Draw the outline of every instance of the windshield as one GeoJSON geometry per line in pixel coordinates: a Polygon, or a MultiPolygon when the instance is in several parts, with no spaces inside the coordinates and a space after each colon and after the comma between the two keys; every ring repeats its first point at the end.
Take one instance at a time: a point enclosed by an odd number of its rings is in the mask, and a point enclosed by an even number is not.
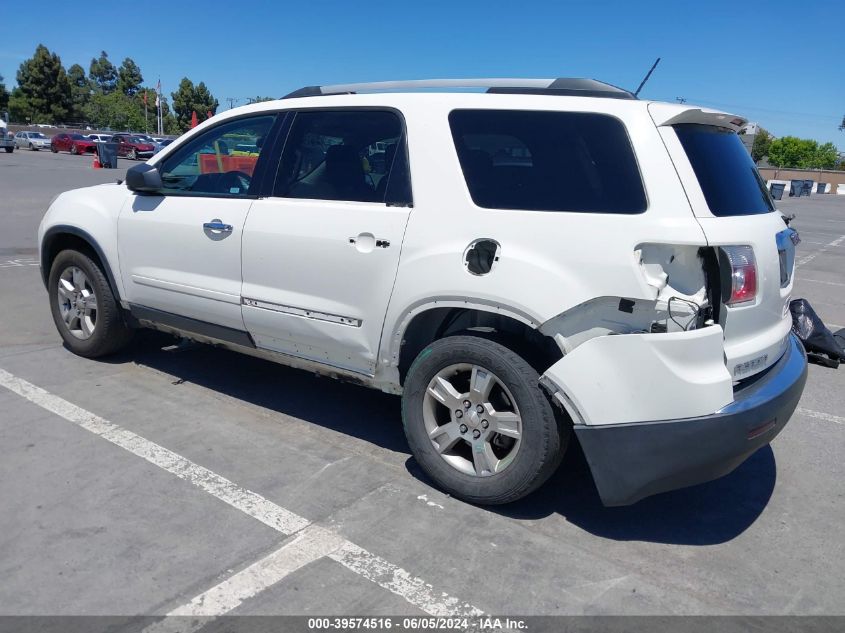
{"type": "Polygon", "coordinates": [[[149,142],[148,141],[141,137],[135,136],[128,138],[131,143],[142,144],[146,144],[149,142]]]}
{"type": "Polygon", "coordinates": [[[44,134],[40,133],[31,133],[29,134],[30,138],[36,138],[45,139],[47,138],[44,134]]]}
{"type": "Polygon", "coordinates": [[[74,140],[87,140],[85,137],[80,134],[69,134],[70,138],[74,140]]]}
{"type": "Polygon", "coordinates": [[[689,159],[700,185],[711,213],[716,216],[731,216],[760,214],[774,211],[774,205],[766,187],[749,153],[735,132],[726,128],[697,124],[681,124],[673,127],[689,159]]]}

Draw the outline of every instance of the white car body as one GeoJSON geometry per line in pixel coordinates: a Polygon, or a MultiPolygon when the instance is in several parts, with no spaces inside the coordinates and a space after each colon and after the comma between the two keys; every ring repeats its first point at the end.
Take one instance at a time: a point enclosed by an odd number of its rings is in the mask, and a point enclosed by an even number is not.
{"type": "MultiPolygon", "coordinates": [[[[795,245],[779,213],[715,217],[712,213],[673,126],[684,123],[739,129],[745,122],[741,117],[693,106],[626,99],[538,94],[393,93],[310,96],[255,104],[217,114],[154,156],[148,165],[157,166],[205,131],[247,114],[331,108],[388,108],[401,113],[405,126],[414,205],[281,198],[270,195],[253,199],[138,195],[120,183],[70,191],[55,199],[38,229],[43,261],[50,256],[50,238],[65,231],[93,242],[123,308],[135,312],[140,323],[401,394],[405,349],[414,347],[410,330],[430,311],[454,308],[480,315],[478,322],[520,324],[554,341],[560,359],[545,368],[539,382],[570,417],[607,503],[626,503],[671,486],[653,474],[621,491],[593,462],[589,429],[721,415],[744,406],[736,391],[745,379],[790,361],[793,408],[802,387],[789,311],[795,245]],[[498,211],[477,206],[469,194],[448,122],[450,113],[459,109],[599,113],[622,122],[634,149],[648,203],[646,212],[636,214],[498,211]],[[657,313],[674,315],[670,297],[706,304],[709,280],[698,256],[701,250],[733,245],[751,245],[756,261],[758,290],[752,302],[722,309],[718,321],[685,330],[665,319],[668,331],[651,331],[657,313]],[[480,239],[498,244],[494,266],[487,274],[470,274],[465,265],[465,253],[480,239]],[[155,320],[160,312],[215,326],[202,332],[155,320]],[[211,240],[201,225],[218,219],[233,228],[228,239],[211,240]],[[241,332],[254,346],[220,338],[219,331],[241,332]],[[784,284],[781,259],[788,268],[784,284]]],[[[682,485],[701,479],[678,477],[682,485]]]]}

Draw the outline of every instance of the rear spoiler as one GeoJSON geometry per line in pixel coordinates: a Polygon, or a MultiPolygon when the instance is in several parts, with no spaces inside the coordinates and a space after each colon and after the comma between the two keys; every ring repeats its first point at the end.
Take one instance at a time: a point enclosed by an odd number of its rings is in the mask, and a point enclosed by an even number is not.
{"type": "Polygon", "coordinates": [[[674,104],[653,102],[649,104],[648,110],[656,126],[670,126],[680,124],[697,124],[710,125],[728,128],[738,132],[747,126],[749,120],[736,115],[720,111],[703,108],[688,107],[674,104]]]}

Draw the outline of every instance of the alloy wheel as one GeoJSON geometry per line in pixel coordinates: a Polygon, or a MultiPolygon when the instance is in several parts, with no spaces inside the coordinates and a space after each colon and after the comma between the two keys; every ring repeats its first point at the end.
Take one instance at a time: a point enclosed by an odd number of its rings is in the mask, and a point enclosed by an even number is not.
{"type": "Polygon", "coordinates": [[[488,477],[501,472],[511,464],[520,446],[522,435],[522,420],[514,398],[503,382],[494,374],[481,366],[472,364],[454,364],[441,369],[432,379],[427,387],[423,403],[423,419],[428,436],[438,454],[454,468],[465,474],[480,477],[488,477]]]}
{"type": "Polygon", "coordinates": [[[57,290],[59,311],[62,319],[68,331],[76,338],[86,340],[92,336],[96,327],[97,317],[97,298],[92,284],[85,273],[79,267],[71,266],[63,271],[59,277],[57,290]]]}

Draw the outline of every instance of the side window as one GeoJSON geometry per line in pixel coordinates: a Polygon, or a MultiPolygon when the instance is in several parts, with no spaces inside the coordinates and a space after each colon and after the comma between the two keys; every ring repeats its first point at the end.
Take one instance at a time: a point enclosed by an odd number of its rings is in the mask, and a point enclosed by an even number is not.
{"type": "Polygon", "coordinates": [[[286,141],[274,187],[274,194],[279,197],[373,202],[407,205],[411,203],[410,181],[407,161],[403,122],[396,112],[384,110],[349,110],[300,111],[296,115],[286,141]]]}
{"type": "Polygon", "coordinates": [[[190,141],[162,162],[160,170],[164,186],[162,193],[172,195],[192,195],[201,194],[225,197],[242,197],[248,195],[254,172],[266,138],[275,120],[275,114],[238,119],[216,126],[190,141]]]}
{"type": "Polygon", "coordinates": [[[455,110],[448,115],[451,131],[467,186],[474,203],[482,208],[524,210],[635,214],[645,211],[647,203],[640,173],[628,135],[621,121],[608,115],[590,113],[500,110],[455,110]]]}

